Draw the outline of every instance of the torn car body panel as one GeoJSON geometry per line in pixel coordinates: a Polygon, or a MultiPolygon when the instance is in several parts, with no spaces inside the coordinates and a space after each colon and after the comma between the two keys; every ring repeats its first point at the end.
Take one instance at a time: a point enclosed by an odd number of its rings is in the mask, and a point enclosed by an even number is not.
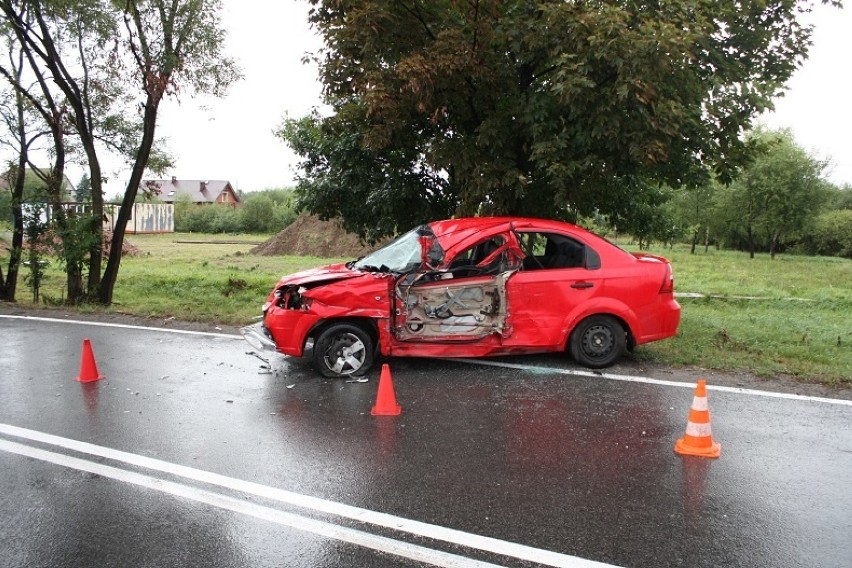
{"type": "Polygon", "coordinates": [[[495,277],[483,276],[466,279],[439,280],[406,286],[398,286],[393,321],[393,338],[399,342],[435,342],[440,343],[474,341],[491,334],[502,334],[506,318],[505,280],[509,274],[502,274],[495,277]]]}

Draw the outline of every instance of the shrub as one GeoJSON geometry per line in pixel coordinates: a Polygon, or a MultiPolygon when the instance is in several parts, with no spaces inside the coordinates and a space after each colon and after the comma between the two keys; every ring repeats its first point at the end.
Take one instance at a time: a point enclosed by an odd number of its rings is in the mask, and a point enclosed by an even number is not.
{"type": "Polygon", "coordinates": [[[809,234],[803,239],[805,248],[809,253],[826,256],[836,256],[848,258],[852,258],[852,210],[845,209],[826,212],[818,216],[813,223],[813,227],[809,234]]]}
{"type": "Polygon", "coordinates": [[[244,231],[251,233],[259,233],[272,232],[271,226],[272,226],[274,214],[274,208],[273,201],[267,196],[261,195],[254,198],[245,199],[240,211],[240,215],[241,225],[244,231]]]}
{"type": "Polygon", "coordinates": [[[176,209],[175,218],[175,230],[181,232],[224,233],[236,233],[241,232],[241,225],[239,211],[231,207],[219,205],[196,205],[192,204],[188,207],[181,207],[176,209]]]}
{"type": "Polygon", "coordinates": [[[295,220],[296,214],[291,191],[280,189],[244,194],[242,205],[236,209],[214,204],[198,206],[187,199],[181,199],[175,202],[175,230],[181,232],[232,233],[268,233],[279,232],[295,220]]]}

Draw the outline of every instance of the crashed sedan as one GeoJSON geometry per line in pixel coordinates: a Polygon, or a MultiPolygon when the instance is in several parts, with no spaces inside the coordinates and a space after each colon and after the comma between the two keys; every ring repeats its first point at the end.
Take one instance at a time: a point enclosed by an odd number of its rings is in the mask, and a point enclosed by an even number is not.
{"type": "Polygon", "coordinates": [[[417,227],[359,260],[299,272],[280,279],[262,308],[262,321],[243,330],[244,337],[254,347],[298,357],[308,354],[321,374],[329,378],[366,374],[378,356],[475,357],[567,351],[576,362],[591,369],[612,366],[628,348],[676,335],[681,311],[673,293],[674,283],[670,262],[656,255],[627,252],[595,234],[568,223],[540,219],[495,217],[441,220],[417,227]]]}

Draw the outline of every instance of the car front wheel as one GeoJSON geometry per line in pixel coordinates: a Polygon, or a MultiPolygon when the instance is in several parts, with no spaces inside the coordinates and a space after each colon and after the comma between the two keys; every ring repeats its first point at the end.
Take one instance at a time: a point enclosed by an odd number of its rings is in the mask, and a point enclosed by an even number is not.
{"type": "Polygon", "coordinates": [[[570,353],[574,360],[580,364],[590,368],[601,368],[610,366],[616,362],[623,354],[626,343],[626,336],[624,328],[614,317],[602,315],[597,315],[585,319],[576,327],[571,336],[570,345],[570,353]]]}
{"type": "Polygon", "coordinates": [[[314,343],[313,352],[313,362],[318,371],[325,377],[336,378],[362,375],[367,372],[373,363],[374,343],[370,335],[363,328],[356,325],[344,323],[340,323],[331,325],[321,332],[314,343]]]}

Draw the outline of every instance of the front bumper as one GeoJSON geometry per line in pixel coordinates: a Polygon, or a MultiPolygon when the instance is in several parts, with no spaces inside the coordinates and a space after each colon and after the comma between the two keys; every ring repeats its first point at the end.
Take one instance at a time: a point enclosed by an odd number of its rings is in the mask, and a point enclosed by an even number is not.
{"type": "Polygon", "coordinates": [[[243,337],[254,349],[261,351],[269,351],[278,352],[277,346],[268,330],[262,321],[258,323],[244,327],[240,330],[243,337]]]}

